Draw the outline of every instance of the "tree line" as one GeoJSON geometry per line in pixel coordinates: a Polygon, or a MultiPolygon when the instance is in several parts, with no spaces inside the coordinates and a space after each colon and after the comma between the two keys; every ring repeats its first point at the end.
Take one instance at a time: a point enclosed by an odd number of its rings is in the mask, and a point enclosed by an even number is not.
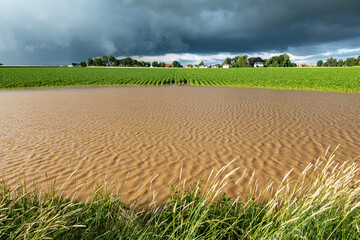
{"type": "Polygon", "coordinates": [[[116,59],[115,57],[108,55],[104,55],[104,56],[96,58],[89,58],[88,57],[87,62],[81,62],[80,65],[83,66],[131,66],[148,67],[150,66],[150,62],[146,62],[142,60],[140,61],[133,59],[128,57],[123,59],[116,59]]]}
{"type": "Polygon", "coordinates": [[[321,60],[320,59],[317,63],[317,67],[338,67],[349,66],[347,67],[355,66],[359,66],[360,64],[360,56],[357,57],[359,58],[351,57],[348,58],[344,61],[343,59],[336,60],[338,59],[331,57],[324,62],[321,60]]]}
{"type": "Polygon", "coordinates": [[[247,55],[237,56],[233,57],[235,58],[226,58],[224,62],[223,61],[223,65],[232,65],[230,66],[234,68],[249,67],[254,67],[255,63],[259,62],[263,63],[264,67],[297,67],[296,63],[292,63],[288,54],[282,54],[278,56],[274,56],[268,59],[263,59],[260,57],[250,57],[249,59],[247,55]]]}
{"type": "MultiPolygon", "coordinates": [[[[135,67],[148,67],[152,66],[155,67],[164,67],[166,66],[165,62],[159,62],[155,61],[151,63],[150,62],[146,62],[142,60],[139,61],[135,59],[128,57],[121,59],[117,59],[114,57],[110,55],[104,55],[104,56],[96,58],[88,58],[86,62],[85,61],[80,63],[81,67],[92,66],[114,66],[135,67]]],[[[170,67],[182,67],[182,65],[177,61],[173,61],[173,62],[170,67]]]]}

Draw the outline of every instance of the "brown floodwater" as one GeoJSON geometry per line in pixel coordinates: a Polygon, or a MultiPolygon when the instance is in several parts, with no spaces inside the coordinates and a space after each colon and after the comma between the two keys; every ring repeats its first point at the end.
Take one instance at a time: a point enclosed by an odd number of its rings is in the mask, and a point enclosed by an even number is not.
{"type": "Polygon", "coordinates": [[[157,201],[163,201],[168,196],[171,183],[177,179],[182,170],[182,179],[188,182],[207,178],[212,169],[218,170],[235,158],[237,160],[229,166],[230,170],[240,167],[240,171],[233,176],[238,177],[247,169],[242,183],[236,188],[227,188],[228,193],[233,196],[239,191],[244,191],[254,169],[261,188],[272,178],[279,181],[290,169],[294,168],[294,174],[299,174],[308,164],[324,154],[328,146],[342,145],[336,153],[338,161],[351,160],[360,154],[360,94],[306,91],[260,89],[223,87],[200,87],[188,86],[144,87],[135,87],[91,87],[0,91],[0,167],[5,180],[12,184],[24,178],[29,182],[41,185],[56,180],[56,186],[70,192],[85,182],[86,186],[78,188],[78,196],[85,197],[96,182],[105,180],[111,184],[112,188],[120,193],[137,188],[131,183],[142,180],[139,185],[144,185],[156,176],[145,196],[145,200],[149,200],[154,192],[159,193],[156,197],[157,201]]]}

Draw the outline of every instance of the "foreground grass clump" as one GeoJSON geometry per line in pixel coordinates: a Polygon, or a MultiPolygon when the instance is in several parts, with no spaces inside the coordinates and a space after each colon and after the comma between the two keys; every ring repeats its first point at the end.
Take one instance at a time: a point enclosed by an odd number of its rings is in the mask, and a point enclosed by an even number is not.
{"type": "Polygon", "coordinates": [[[294,89],[349,92],[360,92],[360,68],[353,67],[335,68],[242,68],[220,69],[175,69],[153,68],[135,68],[105,67],[95,68],[91,67],[85,68],[49,67],[0,67],[0,88],[18,88],[41,87],[74,86],[97,85],[152,85],[185,84],[190,85],[213,86],[251,87],[264,88],[294,89]]]}
{"type": "Polygon", "coordinates": [[[106,185],[99,188],[84,203],[71,200],[54,191],[44,194],[37,190],[27,191],[24,186],[11,189],[3,183],[0,196],[0,235],[2,239],[164,239],[360,239],[360,189],[358,177],[359,167],[354,161],[336,165],[332,155],[327,162],[318,161],[314,166],[310,164],[296,181],[292,181],[288,174],[276,190],[272,192],[272,182],[262,192],[255,194],[250,180],[249,187],[249,196],[231,200],[221,191],[231,181],[231,177],[235,170],[226,174],[226,165],[215,175],[211,175],[202,186],[198,183],[189,187],[179,181],[178,185],[173,187],[172,193],[167,202],[156,206],[154,202],[142,210],[136,207],[136,202],[126,205],[106,191],[106,185]]]}

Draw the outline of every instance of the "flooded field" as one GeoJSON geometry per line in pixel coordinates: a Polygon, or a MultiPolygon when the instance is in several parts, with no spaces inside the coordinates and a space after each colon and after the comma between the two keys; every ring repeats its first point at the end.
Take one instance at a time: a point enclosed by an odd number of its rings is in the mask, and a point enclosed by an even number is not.
{"type": "MultiPolygon", "coordinates": [[[[236,188],[225,189],[233,196],[239,191],[244,191],[254,169],[261,188],[272,178],[279,181],[290,169],[294,168],[294,174],[300,173],[308,164],[324,154],[328,146],[341,145],[336,154],[338,161],[351,160],[360,154],[360,94],[241,88],[219,87],[170,86],[164,87],[138,87],[91,87],[0,91],[0,165],[1,173],[11,184],[23,178],[41,185],[56,180],[56,185],[70,192],[83,183],[88,185],[78,189],[78,196],[84,197],[97,180],[106,180],[113,183],[114,190],[137,188],[131,184],[143,178],[142,185],[159,175],[152,183],[152,190],[158,193],[156,200],[161,201],[168,197],[171,182],[177,179],[182,168],[182,179],[189,181],[207,178],[212,169],[219,169],[232,160],[236,159],[229,169],[241,168],[234,178],[240,177],[245,169],[244,181],[236,188]],[[76,170],[66,184],[65,180],[76,170]]],[[[151,198],[152,194],[149,190],[145,198],[151,198]]]]}

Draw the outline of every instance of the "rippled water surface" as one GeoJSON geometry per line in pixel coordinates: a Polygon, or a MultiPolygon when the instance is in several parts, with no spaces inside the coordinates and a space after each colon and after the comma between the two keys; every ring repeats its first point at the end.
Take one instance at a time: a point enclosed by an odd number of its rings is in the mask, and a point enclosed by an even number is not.
{"type": "MultiPolygon", "coordinates": [[[[241,88],[215,87],[166,86],[168,87],[93,87],[0,91],[0,163],[2,174],[11,184],[23,177],[41,184],[56,179],[58,186],[62,185],[72,172],[76,171],[63,187],[70,192],[74,187],[84,183],[91,187],[97,180],[106,180],[113,183],[115,190],[121,190],[125,182],[129,182],[127,189],[136,188],[129,183],[133,180],[143,179],[143,184],[159,174],[152,184],[152,189],[159,193],[157,200],[164,200],[169,192],[171,181],[177,178],[181,168],[183,178],[189,181],[207,177],[212,169],[218,169],[232,160],[238,159],[230,166],[230,170],[239,167],[247,170],[244,183],[237,190],[227,189],[233,195],[235,191],[242,190],[255,169],[260,186],[264,186],[272,177],[279,180],[291,169],[296,173],[301,172],[309,162],[313,162],[324,153],[329,145],[342,145],[336,154],[339,161],[351,159],[360,154],[360,94],[241,88]]],[[[87,190],[79,187],[79,196],[86,195],[87,190]]]]}

